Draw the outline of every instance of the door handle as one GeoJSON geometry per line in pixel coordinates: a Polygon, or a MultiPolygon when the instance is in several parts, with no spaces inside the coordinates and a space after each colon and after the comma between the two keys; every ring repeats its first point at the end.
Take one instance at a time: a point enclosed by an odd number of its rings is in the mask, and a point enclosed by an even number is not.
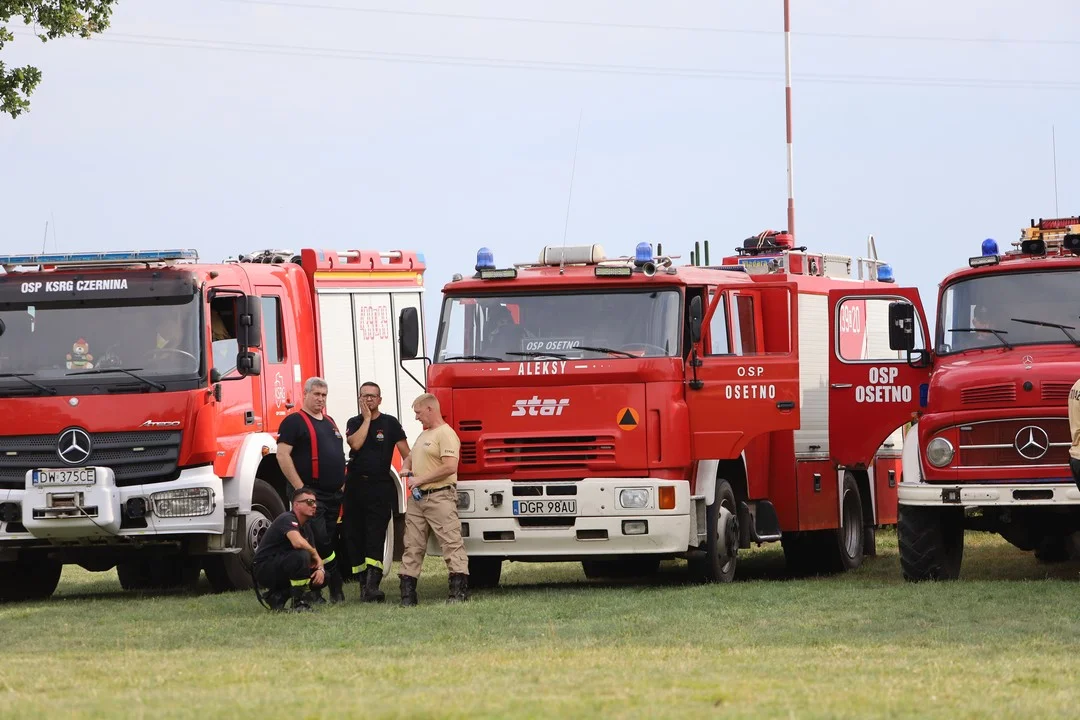
{"type": "Polygon", "coordinates": [[[853,383],[834,383],[830,385],[832,389],[847,389],[853,387],[853,383]]]}
{"type": "Polygon", "coordinates": [[[286,402],[285,405],[286,409],[291,409],[295,407],[295,403],[290,402],[286,402]]]}
{"type": "Polygon", "coordinates": [[[796,405],[794,401],[779,401],[776,403],[776,407],[781,410],[789,410],[794,409],[796,405]]]}

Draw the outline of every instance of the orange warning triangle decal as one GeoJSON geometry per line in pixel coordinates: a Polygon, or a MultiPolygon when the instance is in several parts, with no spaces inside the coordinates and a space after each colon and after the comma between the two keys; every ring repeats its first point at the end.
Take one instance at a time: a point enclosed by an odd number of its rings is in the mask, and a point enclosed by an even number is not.
{"type": "Polygon", "coordinates": [[[621,430],[634,430],[638,425],[638,414],[633,408],[627,407],[620,410],[617,416],[617,424],[621,430]]]}

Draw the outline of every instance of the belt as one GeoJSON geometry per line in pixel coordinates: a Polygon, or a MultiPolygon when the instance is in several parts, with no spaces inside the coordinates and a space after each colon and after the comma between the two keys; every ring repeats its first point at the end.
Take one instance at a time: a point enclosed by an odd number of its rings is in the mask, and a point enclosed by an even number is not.
{"type": "Polygon", "coordinates": [[[442,487],[438,488],[429,490],[420,489],[420,494],[423,496],[429,495],[440,491],[453,489],[456,486],[452,485],[442,487]]]}

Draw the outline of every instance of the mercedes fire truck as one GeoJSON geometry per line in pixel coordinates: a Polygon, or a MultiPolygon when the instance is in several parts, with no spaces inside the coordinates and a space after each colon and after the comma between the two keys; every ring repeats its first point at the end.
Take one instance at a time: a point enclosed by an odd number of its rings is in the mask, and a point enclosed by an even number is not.
{"type": "MultiPolygon", "coordinates": [[[[747,240],[717,266],[699,262],[682,266],[643,242],[632,256],[607,258],[599,245],[544,248],[536,262],[497,266],[487,248],[478,253],[475,273],[447,284],[427,384],[462,443],[458,477],[459,510],[474,588],[498,584],[503,561],[581,561],[587,577],[647,575],[665,559],[686,558],[693,575],[705,582],[731,581],[740,548],[781,540],[788,563],[798,573],[852,569],[874,548],[874,527],[894,523],[902,441],[899,431],[918,406],[918,374],[889,343],[889,305],[906,304],[925,329],[917,289],[897,287],[887,266],[872,257],[857,259],[794,247],[790,234],[769,232],[747,240]]],[[[404,316],[401,357],[414,357],[416,333],[404,316]]]]}
{"type": "MultiPolygon", "coordinates": [[[[928,387],[917,423],[907,432],[899,497],[898,535],[903,576],[911,581],[957,578],[961,569],[965,529],[995,532],[1019,548],[1047,561],[1063,560],[1074,553],[1074,533],[1080,529],[1080,494],[1067,467],[1071,442],[1067,416],[1068,392],[1080,374],[1080,332],[1076,331],[1080,309],[1076,290],[1080,275],[1080,217],[1032,220],[1010,250],[1001,253],[992,238],[983,242],[982,254],[970,258],[968,267],[949,274],[940,285],[936,337],[933,347],[910,335],[900,335],[895,345],[908,348],[928,387]]],[[[893,309],[896,330],[913,327],[906,308],[893,309]]]]}
{"type": "MultiPolygon", "coordinates": [[[[286,508],[285,481],[276,462],[276,432],[282,419],[301,405],[304,379],[321,375],[329,384],[328,414],[342,427],[357,411],[358,384],[369,379],[381,384],[384,410],[400,417],[412,438],[420,431],[408,407],[423,387],[412,377],[424,372],[418,361],[412,370],[396,356],[396,319],[403,308],[413,308],[412,323],[421,323],[424,263],[414,251],[303,251],[263,251],[218,264],[202,263],[192,250],[0,257],[0,470],[0,600],[46,598],[56,589],[63,563],[75,563],[95,572],[116,568],[124,588],[173,587],[194,583],[203,568],[214,590],[251,587],[250,564],[256,546],[271,521],[286,508]]],[[[387,559],[391,558],[402,526],[403,499],[387,534],[387,559]]]]}

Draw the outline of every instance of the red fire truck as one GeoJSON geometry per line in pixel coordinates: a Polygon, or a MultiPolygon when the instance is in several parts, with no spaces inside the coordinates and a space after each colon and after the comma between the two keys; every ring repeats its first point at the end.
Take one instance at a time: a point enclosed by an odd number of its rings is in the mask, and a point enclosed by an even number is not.
{"type": "MultiPolygon", "coordinates": [[[[422,389],[396,357],[396,319],[402,308],[413,308],[411,323],[421,322],[424,263],[415,252],[334,251],[307,249],[300,251],[264,251],[219,264],[203,264],[192,250],[0,257],[0,440],[0,600],[43,598],[54,592],[64,563],[76,563],[94,572],[116,567],[125,589],[192,584],[202,568],[215,590],[250,587],[250,557],[271,520],[285,509],[285,482],[276,462],[276,431],[282,419],[301,403],[304,379],[321,375],[329,384],[328,412],[340,425],[357,412],[358,383],[370,379],[381,384],[385,410],[400,417],[412,437],[418,433],[409,403],[422,389]]],[[[388,527],[387,554],[392,557],[395,533],[388,527]]]]}
{"type": "MultiPolygon", "coordinates": [[[[900,428],[918,407],[917,373],[889,343],[888,305],[907,304],[922,318],[917,290],[894,285],[889,268],[875,258],[856,259],[793,247],[788,233],[764,233],[745,242],[718,266],[699,263],[679,266],[644,242],[629,256],[608,259],[600,246],[545,247],[536,262],[499,267],[487,249],[479,251],[475,274],[446,284],[436,347],[426,380],[462,443],[457,493],[473,587],[497,585],[503,561],[581,561],[588,577],[641,575],[653,572],[664,558],[687,558],[692,573],[704,581],[731,581],[739,548],[781,540],[789,565],[801,573],[854,568],[872,551],[875,525],[894,523],[901,448],[900,428]]],[[[416,355],[408,318],[403,317],[402,358],[416,355]]]]}
{"type": "Polygon", "coordinates": [[[965,529],[997,532],[1012,544],[1050,562],[1068,557],[1074,531],[1080,530],[1080,494],[1067,467],[1071,442],[1067,416],[1067,395],[1080,373],[1080,333],[1075,332],[1080,308],[1073,300],[1080,270],[1080,217],[1032,220],[1012,249],[1002,254],[993,239],[984,240],[982,254],[969,259],[969,267],[953,272],[941,282],[935,343],[932,349],[916,333],[905,308],[893,308],[896,331],[908,330],[894,344],[911,349],[913,365],[920,365],[928,390],[918,422],[908,431],[903,458],[904,473],[900,487],[898,532],[903,576],[910,580],[953,579],[960,575],[965,529]]]}

